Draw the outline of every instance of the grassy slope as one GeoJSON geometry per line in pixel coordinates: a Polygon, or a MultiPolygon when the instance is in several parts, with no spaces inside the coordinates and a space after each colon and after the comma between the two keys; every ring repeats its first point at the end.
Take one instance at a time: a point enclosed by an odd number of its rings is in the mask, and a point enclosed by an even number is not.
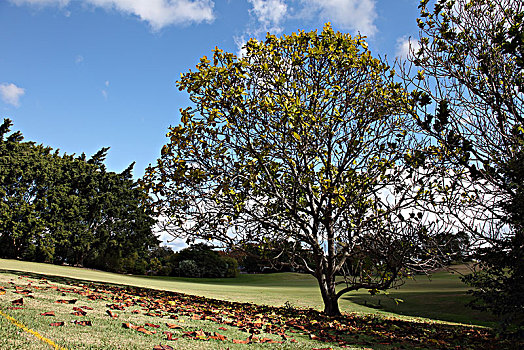
{"type": "MultiPolygon", "coordinates": [[[[287,302],[298,307],[322,309],[322,303],[318,287],[314,278],[307,275],[291,273],[260,275],[243,275],[235,279],[191,279],[164,277],[131,276],[71,267],[0,259],[0,270],[22,271],[54,276],[60,276],[84,280],[127,285],[172,291],[218,299],[281,306],[287,302]]],[[[341,310],[369,313],[387,313],[387,311],[412,316],[426,317],[448,321],[486,325],[490,325],[492,320],[485,315],[473,311],[463,306],[468,299],[464,292],[468,289],[461,283],[458,276],[443,271],[434,275],[431,281],[422,276],[415,281],[408,281],[401,289],[390,291],[389,296],[404,299],[403,303],[396,305],[394,301],[384,295],[372,297],[364,290],[343,297],[340,301],[341,310]],[[381,309],[372,308],[361,305],[378,305],[380,299],[381,309]]]]}

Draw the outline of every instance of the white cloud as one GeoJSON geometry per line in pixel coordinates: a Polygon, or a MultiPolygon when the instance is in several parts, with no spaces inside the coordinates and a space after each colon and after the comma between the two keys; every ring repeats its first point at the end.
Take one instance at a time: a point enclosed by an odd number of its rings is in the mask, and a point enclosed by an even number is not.
{"type": "Polygon", "coordinates": [[[1,84],[0,85],[0,95],[2,99],[5,103],[10,104],[16,107],[20,106],[20,99],[25,93],[25,89],[19,87],[12,83],[8,84],[7,83],[3,83],[1,84]]]}
{"type": "Polygon", "coordinates": [[[376,34],[377,30],[375,23],[377,16],[375,5],[375,0],[301,0],[305,5],[303,12],[308,13],[312,17],[319,14],[323,21],[329,21],[343,29],[350,30],[354,32],[359,32],[364,36],[372,37],[376,34]]]}
{"type": "Polygon", "coordinates": [[[105,86],[108,87],[109,85],[110,84],[108,80],[105,81],[105,86]]]}
{"type": "Polygon", "coordinates": [[[242,57],[246,54],[246,50],[244,46],[246,43],[247,42],[245,34],[241,36],[234,36],[233,38],[238,51],[237,52],[237,57],[242,57]]]}
{"type": "MultiPolygon", "coordinates": [[[[122,13],[136,16],[150,25],[152,29],[156,31],[170,25],[174,25],[192,23],[199,23],[205,21],[210,22],[214,20],[214,12],[213,14],[214,2],[211,0],[85,0],[85,2],[97,7],[101,7],[109,10],[113,9],[122,13]]],[[[49,6],[58,6],[63,7],[69,4],[71,0],[10,0],[13,4],[20,5],[49,6]]]]}
{"type": "Polygon", "coordinates": [[[283,30],[281,24],[286,17],[287,13],[287,6],[283,0],[248,0],[253,7],[250,12],[257,20],[261,24],[262,28],[259,28],[265,32],[269,31],[274,34],[279,34],[283,30]]]}
{"type": "Polygon", "coordinates": [[[405,36],[398,38],[396,42],[396,57],[403,59],[405,59],[411,56],[411,52],[414,51],[416,52],[420,47],[420,45],[418,41],[406,36],[405,36]]]}

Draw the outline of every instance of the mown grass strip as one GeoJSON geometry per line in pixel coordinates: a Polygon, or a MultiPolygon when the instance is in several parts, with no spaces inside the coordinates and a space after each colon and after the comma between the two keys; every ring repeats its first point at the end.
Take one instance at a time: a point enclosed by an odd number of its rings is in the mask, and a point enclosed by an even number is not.
{"type": "Polygon", "coordinates": [[[26,332],[33,335],[40,340],[48,344],[54,348],[54,349],[61,350],[68,350],[67,348],[61,347],[48,338],[46,338],[37,332],[31,329],[30,329],[23,324],[12,317],[6,314],[0,310],[0,315],[2,316],[21,329],[26,332]]]}

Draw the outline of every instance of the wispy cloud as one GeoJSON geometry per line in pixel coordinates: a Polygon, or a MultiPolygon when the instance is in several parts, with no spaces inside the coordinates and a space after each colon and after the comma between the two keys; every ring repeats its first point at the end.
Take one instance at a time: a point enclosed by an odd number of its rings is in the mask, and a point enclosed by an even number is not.
{"type": "Polygon", "coordinates": [[[377,0],[248,0],[251,6],[249,13],[252,20],[242,35],[237,35],[234,39],[238,49],[238,54],[242,55],[243,51],[242,48],[245,43],[245,39],[251,37],[259,38],[268,31],[277,35],[281,33],[287,20],[298,20],[302,22],[331,22],[334,27],[353,32],[354,34],[359,33],[368,37],[373,37],[378,31],[376,24],[377,14],[375,4],[377,0]]]}
{"type": "Polygon", "coordinates": [[[20,99],[25,93],[25,89],[19,87],[12,83],[2,83],[0,86],[0,96],[5,103],[18,107],[20,106],[20,99]]]}
{"type": "Polygon", "coordinates": [[[81,64],[84,60],[84,59],[83,55],[77,55],[75,59],[75,63],[77,64],[81,64]]]}
{"type": "Polygon", "coordinates": [[[377,16],[375,5],[375,0],[302,0],[305,6],[302,13],[307,14],[312,17],[320,17],[323,21],[327,21],[331,22],[342,29],[349,30],[353,32],[358,32],[365,36],[372,37],[378,32],[375,23],[377,16]]]}
{"type": "Polygon", "coordinates": [[[415,40],[414,40],[407,36],[402,36],[404,37],[397,38],[396,45],[396,51],[395,53],[396,57],[403,59],[410,57],[412,52],[416,52],[420,47],[419,41],[415,40]]]}
{"type": "Polygon", "coordinates": [[[248,0],[252,7],[250,14],[255,17],[257,21],[260,25],[258,29],[265,32],[269,31],[273,34],[279,34],[283,29],[281,25],[287,15],[287,10],[288,8],[284,0],[248,0]]]}
{"type": "MultiPolygon", "coordinates": [[[[171,25],[180,25],[192,23],[211,22],[215,17],[213,12],[214,4],[213,0],[85,0],[86,3],[109,10],[115,10],[122,13],[138,17],[141,20],[148,23],[153,30],[156,31],[171,25]]],[[[54,6],[65,7],[70,4],[70,0],[9,0],[16,5],[49,6],[54,6]]]]}
{"type": "Polygon", "coordinates": [[[105,88],[100,90],[102,91],[101,92],[105,100],[109,99],[108,98],[108,91],[107,87],[108,88],[110,84],[108,80],[106,80],[104,84],[105,86],[105,88]]]}

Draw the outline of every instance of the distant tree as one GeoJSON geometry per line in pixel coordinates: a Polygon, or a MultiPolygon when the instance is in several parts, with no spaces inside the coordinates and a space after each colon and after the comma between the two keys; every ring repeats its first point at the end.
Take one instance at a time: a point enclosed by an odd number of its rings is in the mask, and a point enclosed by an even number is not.
{"type": "Polygon", "coordinates": [[[228,272],[228,264],[226,260],[222,258],[218,252],[213,251],[211,247],[202,243],[194,244],[175,253],[173,260],[176,267],[173,272],[178,276],[191,277],[208,277],[212,278],[225,277],[228,272]]]}
{"type": "Polygon", "coordinates": [[[240,271],[239,270],[239,266],[238,262],[235,258],[225,255],[221,255],[221,260],[225,262],[226,264],[226,268],[225,272],[224,277],[233,278],[238,277],[240,271]]]}
{"type": "Polygon", "coordinates": [[[301,245],[294,242],[286,241],[269,241],[255,243],[246,243],[235,248],[234,250],[228,251],[228,255],[233,256],[237,259],[243,271],[250,273],[295,271],[302,264],[295,262],[304,259],[310,267],[314,267],[314,261],[308,251],[304,250],[301,245]]]}
{"type": "Polygon", "coordinates": [[[418,200],[426,195],[425,178],[431,169],[421,170],[425,160],[414,149],[419,147],[405,115],[408,96],[399,84],[394,81],[394,73],[386,64],[372,57],[363,38],[335,33],[328,24],[322,32],[299,33],[279,38],[268,34],[265,41],[250,40],[245,47],[246,55],[240,58],[216,48],[211,60],[203,56],[194,72],[184,73],[177,86],[187,91],[194,106],[181,110],[181,123],[168,131],[170,142],[164,146],[156,166],[148,168],[143,180],[144,187],[156,196],[155,210],[168,219],[170,233],[177,237],[210,240],[231,248],[271,241],[289,241],[310,252],[314,265],[299,257],[293,263],[317,278],[327,315],[339,315],[338,299],[346,292],[361,289],[382,290],[397,286],[408,271],[429,269],[435,262],[434,255],[428,259],[425,253],[436,250],[433,243],[434,226],[423,224],[423,214],[416,209],[418,200]],[[340,282],[337,278],[347,259],[355,261],[355,269],[340,282]]]}
{"type": "Polygon", "coordinates": [[[479,249],[477,254],[482,270],[467,278],[467,282],[479,289],[473,293],[487,310],[522,320],[524,314],[519,291],[524,290],[524,279],[520,278],[522,267],[522,227],[519,219],[524,213],[520,198],[524,185],[522,176],[514,176],[523,168],[518,164],[523,153],[524,137],[524,23],[524,2],[510,0],[424,0],[420,2],[421,18],[417,19],[421,30],[420,47],[411,53],[410,60],[417,72],[406,70],[404,76],[414,89],[412,95],[417,102],[413,114],[425,133],[433,138],[434,151],[440,158],[441,164],[452,170],[454,176],[447,178],[440,191],[444,202],[441,212],[443,218],[465,230],[479,249]]]}
{"type": "Polygon", "coordinates": [[[170,275],[174,266],[173,265],[173,260],[175,253],[170,247],[166,246],[159,246],[152,249],[150,253],[150,257],[154,259],[158,259],[160,263],[161,267],[160,269],[156,271],[156,274],[166,276],[170,275]]]}

